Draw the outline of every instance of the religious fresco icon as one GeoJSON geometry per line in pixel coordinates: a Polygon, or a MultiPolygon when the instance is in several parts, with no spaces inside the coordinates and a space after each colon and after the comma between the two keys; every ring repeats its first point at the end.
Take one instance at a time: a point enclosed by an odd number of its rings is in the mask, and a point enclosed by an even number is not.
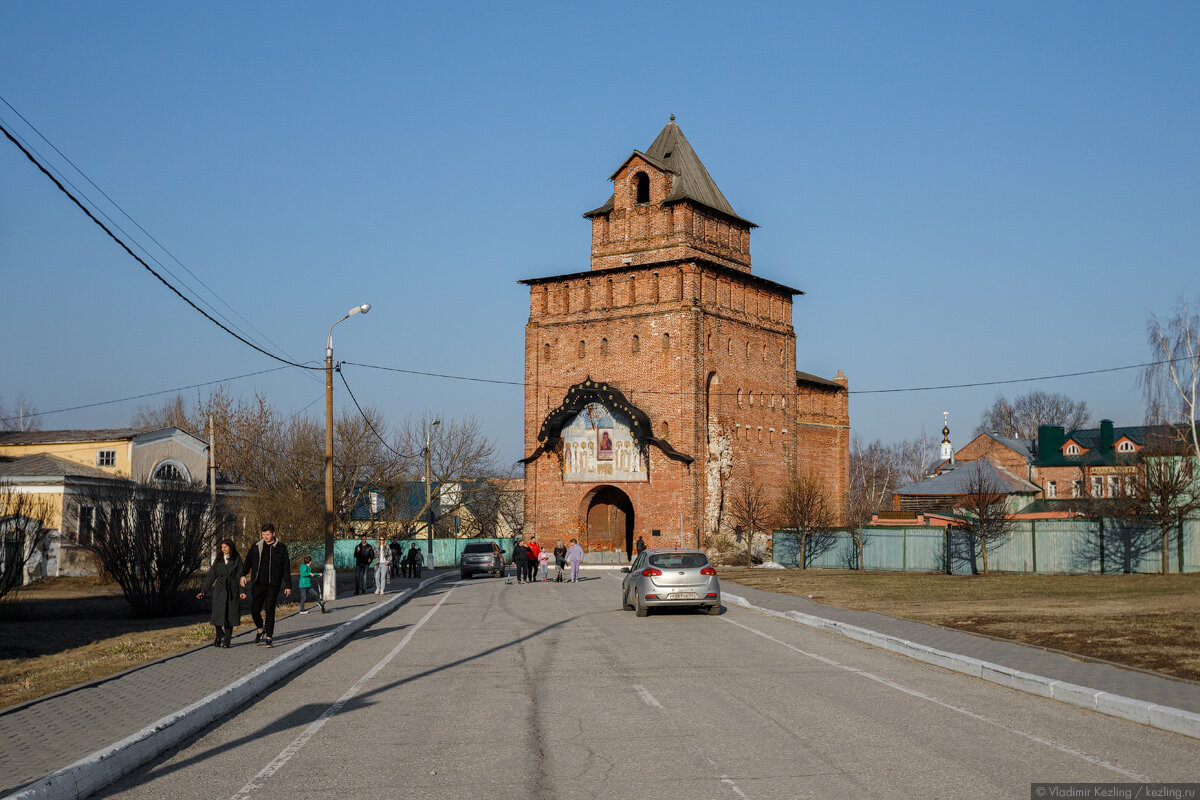
{"type": "Polygon", "coordinates": [[[614,481],[648,481],[648,475],[646,454],[635,442],[628,426],[613,416],[605,406],[599,403],[590,403],[562,428],[564,480],[586,482],[599,480],[614,481]]]}

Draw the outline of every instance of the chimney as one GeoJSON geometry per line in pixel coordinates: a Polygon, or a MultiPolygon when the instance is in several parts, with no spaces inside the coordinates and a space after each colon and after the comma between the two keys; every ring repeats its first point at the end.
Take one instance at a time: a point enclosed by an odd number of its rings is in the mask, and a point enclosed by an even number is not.
{"type": "Polygon", "coordinates": [[[1106,419],[1100,421],[1100,450],[1102,454],[1112,453],[1114,440],[1114,434],[1113,421],[1106,419]]]}
{"type": "Polygon", "coordinates": [[[1039,460],[1052,460],[1062,456],[1061,449],[1065,441],[1065,432],[1063,426],[1041,425],[1038,431],[1038,442],[1037,449],[1039,460]]]}

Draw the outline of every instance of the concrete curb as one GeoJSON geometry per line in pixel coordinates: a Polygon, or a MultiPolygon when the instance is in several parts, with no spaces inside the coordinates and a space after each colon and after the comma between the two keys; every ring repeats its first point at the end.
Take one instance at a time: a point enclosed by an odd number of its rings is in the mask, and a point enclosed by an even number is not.
{"type": "Polygon", "coordinates": [[[424,580],[415,588],[406,590],[380,604],[367,609],[323,635],[273,659],[242,678],[180,710],[161,718],[126,738],[95,752],[64,768],[19,789],[0,800],[77,800],[88,796],[107,786],[231,712],[235,708],[302,667],[333,650],[348,638],[390,613],[428,585],[458,573],[446,572],[424,580]]]}
{"type": "Polygon", "coordinates": [[[758,606],[738,595],[722,592],[722,600],[767,615],[789,620],[906,656],[913,659],[983,679],[1016,690],[1056,700],[1194,738],[1200,738],[1200,714],[1168,706],[1155,704],[1018,670],[1005,666],[938,649],[857,626],[797,611],[777,611],[758,606]]]}

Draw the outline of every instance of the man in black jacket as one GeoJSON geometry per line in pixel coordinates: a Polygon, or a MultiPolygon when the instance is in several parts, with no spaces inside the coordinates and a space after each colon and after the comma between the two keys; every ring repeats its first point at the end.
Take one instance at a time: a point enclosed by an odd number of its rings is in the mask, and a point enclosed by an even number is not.
{"type": "Polygon", "coordinates": [[[525,579],[528,567],[530,553],[526,545],[518,538],[514,541],[512,561],[516,568],[517,578],[517,583],[523,583],[525,579]]]}
{"type": "Polygon", "coordinates": [[[368,542],[366,534],[363,534],[359,545],[355,546],[354,553],[356,566],[355,577],[355,595],[364,594],[366,590],[366,581],[369,567],[375,557],[374,547],[368,542]]]}
{"type": "Polygon", "coordinates": [[[255,643],[273,647],[272,641],[279,590],[283,586],[285,596],[290,596],[292,585],[290,570],[290,558],[286,546],[276,538],[273,523],[264,523],[261,529],[262,540],[251,547],[244,562],[239,584],[245,589],[250,575],[251,603],[251,615],[257,630],[255,643]]]}

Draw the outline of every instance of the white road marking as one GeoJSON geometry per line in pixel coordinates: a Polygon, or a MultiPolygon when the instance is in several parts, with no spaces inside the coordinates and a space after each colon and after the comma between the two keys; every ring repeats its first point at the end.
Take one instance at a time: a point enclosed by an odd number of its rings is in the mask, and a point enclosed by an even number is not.
{"type": "MultiPolygon", "coordinates": [[[[632,687],[646,704],[667,713],[665,708],[650,692],[644,685],[633,685],[632,687]]],[[[719,770],[718,764],[705,752],[684,742],[683,745],[686,750],[696,756],[702,758],[712,766],[714,770],[719,770]]],[[[727,786],[736,794],[745,800],[749,798],[728,775],[722,774],[718,777],[722,783],[727,786]]]]}
{"type": "Polygon", "coordinates": [[[254,791],[261,787],[265,781],[282,768],[324,725],[333,716],[399,653],[409,642],[417,631],[424,625],[449,597],[454,588],[450,588],[440,599],[384,658],[377,663],[354,684],[334,703],[327,709],[272,761],[234,795],[230,800],[244,800],[254,791]]]}
{"type": "Polygon", "coordinates": [[[633,687],[636,691],[641,699],[648,705],[656,708],[663,709],[663,707],[657,699],[651,694],[647,688],[641,685],[634,685],[633,687]]]}
{"type": "Polygon", "coordinates": [[[811,652],[806,651],[741,623],[731,620],[726,614],[720,618],[727,622],[810,658],[846,671],[854,673],[907,694],[1004,730],[1122,775],[1139,782],[1149,783],[1151,779],[1136,773],[1126,770],[1101,759],[1083,753],[1068,746],[1040,736],[1008,726],[1003,723],[951,704],[916,690],[898,684],[890,680],[811,652]]]}

